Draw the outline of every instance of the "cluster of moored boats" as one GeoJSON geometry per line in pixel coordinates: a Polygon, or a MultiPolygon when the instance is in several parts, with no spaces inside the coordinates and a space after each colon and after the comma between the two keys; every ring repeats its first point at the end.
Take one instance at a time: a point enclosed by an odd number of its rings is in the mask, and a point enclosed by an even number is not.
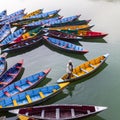
{"type": "Polygon", "coordinates": [[[56,104],[40,106],[33,106],[35,105],[49,99],[59,93],[65,88],[72,82],[78,80],[82,80],[81,78],[85,77],[97,70],[106,60],[108,58],[109,54],[102,55],[85,62],[77,66],[73,70],[72,77],[68,80],[66,72],[61,78],[60,77],[54,85],[45,86],[36,88],[37,85],[41,83],[45,79],[47,75],[51,70],[51,68],[48,68],[37,73],[35,73],[25,78],[15,81],[21,72],[23,68],[24,60],[22,59],[18,61],[12,66],[9,68],[7,68],[7,61],[6,59],[9,52],[15,52],[15,51],[23,48],[28,49],[28,47],[34,46],[35,44],[39,44],[43,41],[45,41],[54,47],[63,50],[70,52],[79,53],[87,53],[88,51],[81,46],[72,43],[69,41],[84,40],[90,38],[102,38],[106,36],[106,33],[91,31],[90,29],[93,27],[88,24],[91,20],[79,20],[80,15],[76,15],[64,18],[59,15],[60,10],[56,10],[45,12],[43,12],[43,9],[39,9],[30,13],[26,14],[24,9],[15,12],[7,16],[7,11],[5,10],[0,13],[0,45],[1,49],[0,64],[0,112],[6,110],[10,112],[18,115],[19,119],[23,120],[32,120],[36,119],[51,120],[66,120],[82,118],[87,117],[100,112],[108,108],[104,106],[87,105],[69,104],[56,104]],[[14,31],[12,31],[13,26],[14,27],[18,28],[14,31]]]}

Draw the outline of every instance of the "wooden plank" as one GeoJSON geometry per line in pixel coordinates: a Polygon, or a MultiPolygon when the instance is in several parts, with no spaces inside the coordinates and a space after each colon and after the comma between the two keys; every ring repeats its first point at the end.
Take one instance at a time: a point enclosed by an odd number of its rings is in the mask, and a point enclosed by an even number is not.
{"type": "Polygon", "coordinates": [[[90,67],[91,67],[95,69],[96,67],[94,65],[90,64],[89,63],[90,67]]]}
{"type": "Polygon", "coordinates": [[[18,105],[16,100],[13,100],[13,104],[14,106],[18,106],[18,105]]]}
{"type": "Polygon", "coordinates": [[[32,103],[32,101],[29,95],[26,95],[26,96],[28,103],[32,103]]]}
{"type": "Polygon", "coordinates": [[[22,88],[18,87],[20,86],[15,86],[15,88],[21,92],[22,90],[23,92],[22,88]]]}
{"type": "Polygon", "coordinates": [[[54,89],[53,88],[53,92],[56,92],[58,90],[54,89]]]}
{"type": "Polygon", "coordinates": [[[44,94],[41,92],[39,92],[39,93],[41,97],[41,98],[45,98],[44,94]]]}
{"type": "Polygon", "coordinates": [[[9,83],[7,82],[0,82],[1,85],[7,85],[9,83]]]}
{"type": "Polygon", "coordinates": [[[8,91],[5,91],[4,94],[8,97],[12,96],[11,95],[8,91]]]}
{"type": "Polygon", "coordinates": [[[71,113],[72,117],[75,117],[75,113],[74,109],[71,109],[71,113]]]}
{"type": "Polygon", "coordinates": [[[77,74],[73,73],[72,73],[75,77],[79,77],[77,74]]]}
{"type": "Polygon", "coordinates": [[[44,118],[45,114],[45,110],[42,110],[41,114],[41,118],[44,118]]]}
{"type": "Polygon", "coordinates": [[[33,85],[34,84],[30,81],[28,80],[26,81],[29,85],[33,85]]]}
{"type": "Polygon", "coordinates": [[[60,109],[58,107],[56,110],[56,119],[59,119],[60,117],[60,109]]]}
{"type": "Polygon", "coordinates": [[[89,72],[84,69],[82,67],[81,69],[83,72],[87,73],[89,72]]]}

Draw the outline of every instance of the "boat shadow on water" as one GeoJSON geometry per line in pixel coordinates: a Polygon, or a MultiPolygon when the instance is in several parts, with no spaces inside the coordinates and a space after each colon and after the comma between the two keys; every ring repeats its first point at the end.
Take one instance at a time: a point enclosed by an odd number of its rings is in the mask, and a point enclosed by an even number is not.
{"type": "Polygon", "coordinates": [[[58,52],[60,54],[62,54],[69,57],[82,60],[86,61],[87,59],[84,55],[83,53],[75,53],[69,52],[55,48],[56,47],[53,47],[45,42],[43,40],[44,45],[50,49],[50,50],[58,52]]]}
{"type": "Polygon", "coordinates": [[[88,42],[101,43],[106,43],[108,42],[104,40],[106,39],[100,38],[93,38],[85,39],[86,38],[82,39],[79,41],[84,42],[88,42]]]}
{"type": "Polygon", "coordinates": [[[36,45],[26,47],[21,49],[15,50],[8,52],[8,54],[7,58],[16,56],[22,54],[32,51],[32,50],[37,48],[41,46],[43,43],[41,42],[43,41],[39,42],[39,44],[34,44],[36,45]]]}
{"type": "Polygon", "coordinates": [[[39,84],[35,87],[42,87],[48,84],[52,79],[53,78],[47,78],[46,76],[45,80],[44,80],[39,84]]]}
{"type": "Polygon", "coordinates": [[[15,81],[20,80],[25,70],[25,68],[23,66],[19,74],[15,80],[15,81]]]}
{"type": "Polygon", "coordinates": [[[84,120],[107,120],[97,115],[94,115],[87,118],[82,119],[84,120]]]}

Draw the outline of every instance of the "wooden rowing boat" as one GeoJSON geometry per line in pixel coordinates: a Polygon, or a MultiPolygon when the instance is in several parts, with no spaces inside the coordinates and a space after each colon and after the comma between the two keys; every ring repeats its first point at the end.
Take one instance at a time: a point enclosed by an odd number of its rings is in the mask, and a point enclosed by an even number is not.
{"type": "Polygon", "coordinates": [[[45,40],[52,46],[60,49],[63,50],[70,52],[79,53],[86,53],[89,51],[87,50],[82,47],[78,45],[73,44],[69,42],[64,41],[59,39],[53,38],[54,37],[43,36],[44,40],[45,40]]]}
{"type": "Polygon", "coordinates": [[[59,10],[55,10],[44,13],[35,15],[30,17],[29,19],[33,19],[31,20],[38,19],[46,19],[51,18],[57,15],[60,10],[59,8],[59,10]]]}
{"type": "Polygon", "coordinates": [[[57,83],[74,81],[78,80],[84,77],[89,75],[94,72],[105,62],[109,55],[110,54],[106,54],[101,56],[100,56],[91,60],[87,61],[86,62],[82,64],[77,66],[73,69],[72,76],[70,79],[67,79],[68,74],[67,73],[63,75],[60,79],[57,80],[57,83]]]}
{"type": "Polygon", "coordinates": [[[19,10],[15,12],[5,16],[4,19],[1,20],[5,20],[3,21],[8,20],[9,20],[15,17],[20,15],[24,15],[24,13],[25,9],[20,9],[22,10],[19,10]]]}
{"type": "Polygon", "coordinates": [[[61,19],[61,17],[55,17],[53,18],[46,19],[44,20],[40,20],[33,22],[29,24],[24,25],[25,28],[31,28],[39,26],[42,26],[49,23],[49,22],[59,20],[57,19],[61,19]]]}
{"type": "Polygon", "coordinates": [[[78,36],[86,39],[87,38],[102,38],[108,35],[107,33],[99,32],[92,31],[78,30],[62,30],[63,32],[68,33],[74,34],[78,36]]]}
{"type": "Polygon", "coordinates": [[[51,25],[51,27],[55,27],[66,26],[79,25],[86,25],[92,20],[77,20],[69,22],[65,23],[62,23],[58,25],[57,24],[55,25],[51,25]]]}
{"type": "Polygon", "coordinates": [[[4,10],[0,12],[0,21],[4,19],[7,15],[7,10],[4,10]]]}
{"type": "Polygon", "coordinates": [[[1,52],[3,53],[4,52],[15,52],[20,50],[21,52],[24,48],[24,50],[28,50],[30,48],[35,47],[35,45],[40,45],[38,44],[42,43],[42,35],[37,35],[39,36],[32,37],[25,40],[22,39],[22,40],[18,42],[18,40],[16,43],[12,44],[8,47],[4,49],[3,48],[1,52]]]}
{"type": "Polygon", "coordinates": [[[67,83],[63,83],[51,85],[37,88],[25,91],[21,93],[19,93],[10,97],[8,97],[0,101],[0,109],[1,111],[6,110],[15,109],[23,107],[25,107],[33,105],[40,103],[41,103],[46,100],[47,100],[52,97],[59,93],[66,87],[69,85],[69,82],[65,82],[67,83]]]}
{"type": "Polygon", "coordinates": [[[16,79],[20,72],[22,68],[23,63],[23,59],[21,60],[15,64],[6,71],[0,76],[0,90],[1,90],[5,87],[11,83],[16,79]]]}
{"type": "Polygon", "coordinates": [[[47,31],[47,36],[48,36],[60,39],[67,40],[67,41],[72,40],[81,40],[82,38],[72,34],[66,33],[61,31],[55,30],[47,30],[46,33],[47,31]]]}
{"type": "Polygon", "coordinates": [[[12,96],[19,93],[32,88],[38,85],[45,79],[47,75],[51,70],[49,67],[48,69],[41,71],[37,73],[31,75],[25,78],[24,78],[12,83],[6,87],[1,90],[0,93],[0,100],[5,98],[8,97],[12,96]]]}
{"type": "Polygon", "coordinates": [[[11,28],[9,23],[8,23],[4,25],[3,25],[1,29],[0,30],[0,42],[6,38],[10,33],[11,35],[11,28]]]}
{"type": "Polygon", "coordinates": [[[60,10],[55,10],[44,13],[39,14],[28,17],[30,18],[26,17],[28,18],[22,18],[24,19],[16,22],[15,24],[15,22],[11,25],[14,26],[21,26],[33,23],[33,22],[37,22],[38,24],[38,20],[43,20],[55,17],[56,16],[58,16],[58,12],[61,10],[59,9],[60,10]]]}
{"type": "Polygon", "coordinates": [[[17,15],[8,19],[6,19],[0,22],[0,26],[1,26],[7,23],[11,24],[17,21],[21,20],[24,15],[25,14],[19,14],[21,15],[17,15]]]}
{"type": "Polygon", "coordinates": [[[11,42],[20,36],[25,32],[25,29],[23,28],[19,28],[21,29],[17,30],[9,35],[0,43],[0,47],[5,47],[6,46],[11,42]]]}
{"type": "Polygon", "coordinates": [[[25,108],[11,110],[9,111],[10,113],[17,114],[18,118],[21,120],[50,120],[67,120],[80,119],[88,117],[99,113],[107,109],[107,107],[103,106],[86,105],[70,104],[53,104],[51,105],[37,106],[25,108]]]}
{"type": "Polygon", "coordinates": [[[81,16],[79,15],[75,15],[73,16],[67,17],[60,19],[59,19],[55,21],[50,21],[50,22],[46,24],[46,27],[50,27],[54,25],[59,25],[63,23],[67,23],[70,22],[75,21],[81,16]]]}
{"type": "Polygon", "coordinates": [[[35,28],[30,30],[24,33],[20,36],[8,44],[10,45],[18,43],[23,41],[27,41],[27,40],[36,38],[39,34],[40,35],[41,32],[42,34],[42,27],[37,27],[35,28]]]}
{"type": "Polygon", "coordinates": [[[68,25],[70,26],[66,25],[68,26],[64,25],[66,26],[54,27],[50,27],[49,30],[90,30],[94,25],[91,26],[87,24],[88,25],[68,25]]]}
{"type": "Polygon", "coordinates": [[[4,73],[7,67],[7,63],[6,58],[8,53],[2,53],[4,54],[0,55],[0,76],[4,73]]]}
{"type": "Polygon", "coordinates": [[[31,17],[32,16],[39,14],[41,14],[43,11],[43,9],[38,9],[34,11],[27,14],[23,16],[23,19],[27,19],[31,17]]]}

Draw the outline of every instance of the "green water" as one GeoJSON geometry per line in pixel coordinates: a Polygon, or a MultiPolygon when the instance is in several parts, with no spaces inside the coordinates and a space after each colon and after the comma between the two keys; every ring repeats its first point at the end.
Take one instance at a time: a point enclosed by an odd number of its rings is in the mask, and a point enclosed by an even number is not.
{"type": "MultiPolygon", "coordinates": [[[[120,7],[120,1],[118,0],[65,0],[67,1],[61,0],[29,0],[25,1],[21,0],[17,0],[14,2],[10,0],[11,1],[4,0],[0,5],[1,6],[0,10],[7,9],[9,13],[22,8],[26,8],[26,11],[32,11],[40,8],[44,8],[44,11],[47,11],[55,9],[61,9],[60,14],[63,16],[68,16],[72,15],[81,14],[80,19],[91,19],[90,25],[96,25],[91,29],[94,31],[99,31],[108,33],[109,35],[103,39],[99,39],[83,41],[78,42],[90,52],[84,55],[78,54],[73,54],[65,52],[52,48],[48,45],[43,44],[34,49],[13,54],[9,54],[7,60],[8,64],[8,68],[14,64],[14,63],[23,58],[24,60],[24,71],[21,77],[22,78],[26,77],[32,74],[43,70],[50,67],[52,70],[48,75],[46,80],[42,82],[39,86],[47,85],[51,85],[55,83],[57,79],[61,77],[66,71],[66,65],[69,59],[73,60],[74,67],[86,61],[96,57],[104,54],[109,53],[110,55],[106,62],[97,72],[86,78],[82,80],[73,83],[66,89],[61,93],[41,104],[43,105],[46,104],[62,103],[77,104],[81,104],[106,106],[109,108],[93,117],[85,119],[88,120],[120,120],[119,110],[120,112],[120,103],[119,105],[120,97],[120,82],[119,77],[120,79],[119,65],[120,59],[119,55],[120,47],[120,36],[119,32],[120,28],[120,13],[119,15],[120,7]],[[10,2],[13,2],[14,6],[11,8],[9,5],[10,2]]],[[[4,115],[11,116],[10,114],[6,114],[4,115]]],[[[4,112],[0,114],[3,115],[4,112]]]]}

